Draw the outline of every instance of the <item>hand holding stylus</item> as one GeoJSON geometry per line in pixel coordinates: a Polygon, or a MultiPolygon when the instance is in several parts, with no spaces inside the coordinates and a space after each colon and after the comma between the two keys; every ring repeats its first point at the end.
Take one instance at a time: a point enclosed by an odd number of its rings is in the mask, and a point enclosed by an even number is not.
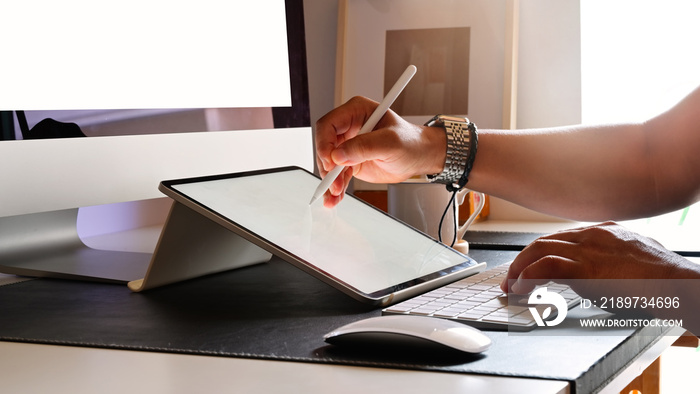
{"type": "MultiPolygon", "coordinates": [[[[410,65],[404,72],[384,98],[361,128],[358,134],[359,135],[372,131],[376,126],[379,121],[384,115],[415,74],[417,70],[415,66],[410,65]]],[[[333,168],[324,178],[320,183],[313,195],[309,204],[312,204],[327,191],[330,186],[344,169],[344,166],[339,165],[333,168]]]]}

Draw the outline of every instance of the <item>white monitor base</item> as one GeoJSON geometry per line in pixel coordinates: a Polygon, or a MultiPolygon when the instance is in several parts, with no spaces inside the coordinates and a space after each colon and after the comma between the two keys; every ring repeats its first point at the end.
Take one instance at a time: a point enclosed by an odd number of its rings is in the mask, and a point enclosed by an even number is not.
{"type": "Polygon", "coordinates": [[[78,209],[63,210],[0,218],[0,272],[13,275],[81,280],[125,284],[144,275],[152,255],[148,253],[98,250],[86,246],[79,237],[77,229],[77,221],[78,209]]]}
{"type": "Polygon", "coordinates": [[[94,249],[85,245],[78,235],[77,226],[78,209],[72,209],[0,218],[0,273],[23,276],[77,280],[121,284],[128,284],[133,291],[140,291],[205,275],[267,261],[271,254],[201,215],[174,202],[154,254],[94,249]]]}

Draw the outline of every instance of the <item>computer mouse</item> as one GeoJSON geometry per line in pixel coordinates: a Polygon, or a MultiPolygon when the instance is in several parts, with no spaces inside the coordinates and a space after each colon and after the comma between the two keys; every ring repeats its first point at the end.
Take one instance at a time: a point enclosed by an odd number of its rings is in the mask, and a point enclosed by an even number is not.
{"type": "Polygon", "coordinates": [[[480,353],[485,351],[491,346],[491,339],[476,328],[457,322],[440,318],[408,315],[393,315],[369,318],[357,321],[338,328],[325,335],[323,340],[334,345],[361,345],[414,346],[418,347],[427,345],[448,348],[469,353],[480,353]]]}

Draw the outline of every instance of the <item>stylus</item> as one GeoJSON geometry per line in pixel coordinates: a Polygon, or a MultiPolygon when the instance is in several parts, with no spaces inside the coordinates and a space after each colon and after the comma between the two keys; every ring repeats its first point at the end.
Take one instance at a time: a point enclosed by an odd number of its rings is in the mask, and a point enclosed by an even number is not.
{"type": "MultiPolygon", "coordinates": [[[[376,125],[403,90],[415,74],[418,69],[413,65],[409,65],[371,115],[365,124],[361,128],[358,135],[372,131],[376,125]]],[[[309,205],[313,204],[315,201],[325,193],[333,182],[339,175],[345,167],[343,166],[336,166],[325,176],[316,189],[310,201],[309,205]]]]}

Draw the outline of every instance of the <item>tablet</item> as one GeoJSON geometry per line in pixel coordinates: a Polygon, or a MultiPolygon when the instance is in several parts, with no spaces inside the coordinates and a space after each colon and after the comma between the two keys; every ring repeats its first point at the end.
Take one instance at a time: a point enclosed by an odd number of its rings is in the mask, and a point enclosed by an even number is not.
{"type": "Polygon", "coordinates": [[[309,206],[309,201],[320,181],[318,177],[297,166],[266,170],[166,181],[161,183],[160,190],[178,202],[206,216],[251,242],[359,300],[378,305],[387,305],[416,295],[483,270],[485,266],[437,241],[425,234],[350,195],[346,196],[339,205],[331,209],[324,207],[320,200],[309,206]]]}

